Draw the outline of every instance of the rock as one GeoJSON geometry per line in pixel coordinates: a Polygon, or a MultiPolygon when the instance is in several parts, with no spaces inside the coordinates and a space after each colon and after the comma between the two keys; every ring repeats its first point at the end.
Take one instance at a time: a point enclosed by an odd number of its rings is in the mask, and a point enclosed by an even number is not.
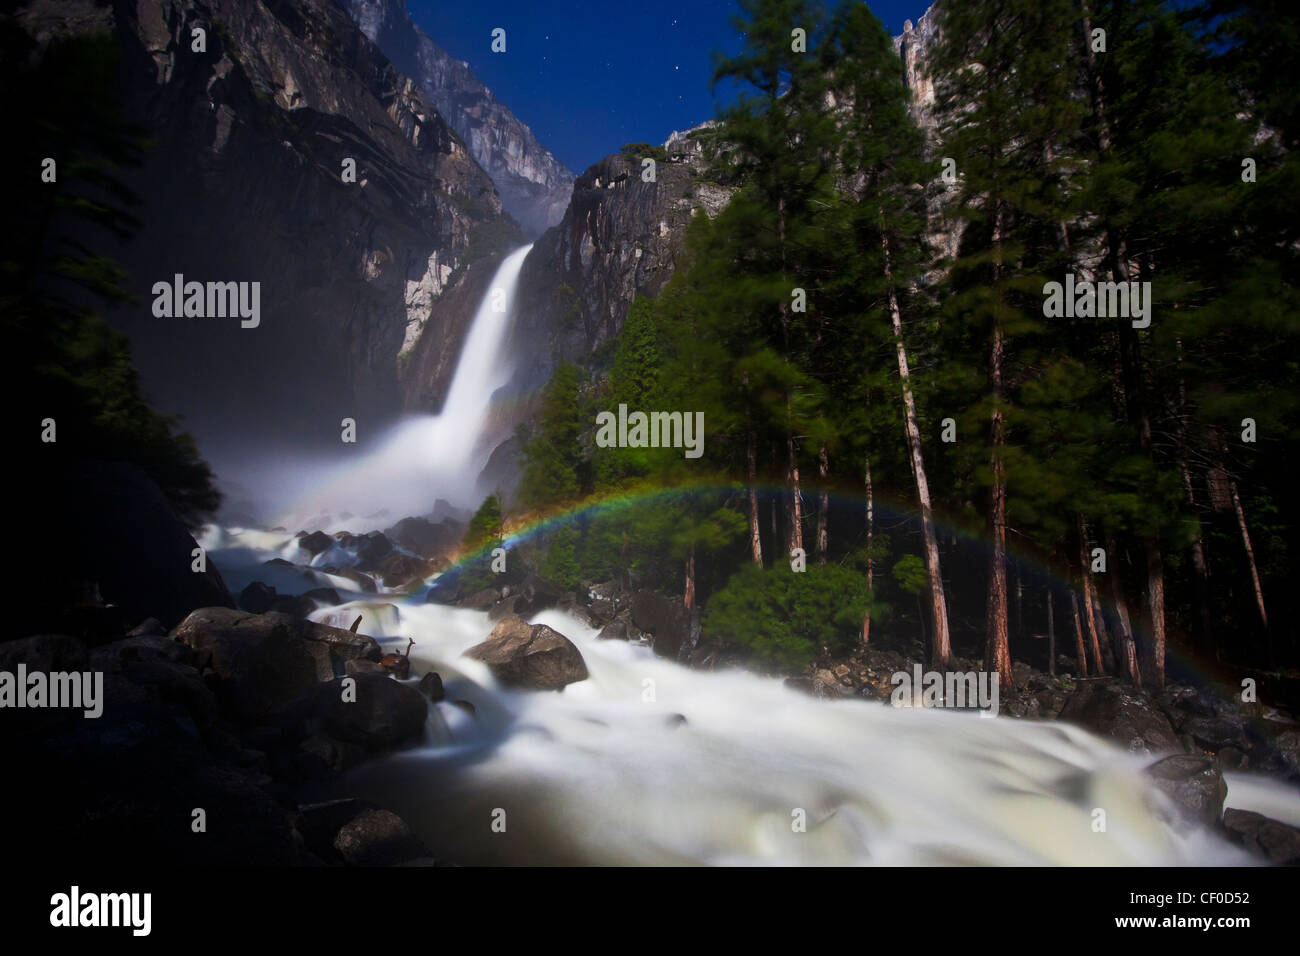
{"type": "Polygon", "coordinates": [[[393,546],[387,537],[379,532],[374,532],[359,539],[357,547],[357,567],[366,571],[378,571],[383,561],[394,554],[393,546]]]}
{"type": "Polygon", "coordinates": [[[364,810],[340,829],[332,845],[347,864],[357,866],[387,866],[399,864],[427,855],[427,850],[400,817],[388,810],[364,810]]]}
{"type": "Polygon", "coordinates": [[[129,637],[160,635],[167,635],[167,628],[156,618],[150,616],[127,633],[129,637]]]}
{"type": "Polygon", "coordinates": [[[431,702],[438,702],[445,699],[445,692],[442,680],[439,674],[431,671],[426,673],[420,680],[419,689],[431,702]]]}
{"type": "Polygon", "coordinates": [[[424,518],[407,517],[385,531],[387,537],[401,547],[424,558],[432,558],[441,556],[459,543],[463,530],[454,522],[447,520],[436,524],[424,518]]]}
{"type": "Polygon", "coordinates": [[[374,569],[380,576],[385,587],[397,587],[423,580],[429,572],[429,561],[394,551],[377,564],[374,569]]]}
{"type": "Polygon", "coordinates": [[[347,701],[343,699],[342,679],[337,679],[321,686],[321,707],[327,732],[340,740],[359,744],[370,751],[385,749],[417,738],[423,733],[429,705],[417,689],[380,674],[360,674],[355,677],[355,700],[347,701]]]}
{"type": "Polygon", "coordinates": [[[625,620],[616,620],[604,626],[597,636],[597,640],[632,640],[631,627],[630,623],[625,620]]]}
{"type": "Polygon", "coordinates": [[[653,636],[653,650],[657,656],[675,659],[690,636],[690,615],[680,600],[663,596],[643,588],[635,594],[631,606],[631,622],[639,629],[653,636]]]}
{"type": "Polygon", "coordinates": [[[1288,730],[1278,735],[1273,741],[1276,754],[1285,770],[1292,775],[1300,775],[1300,731],[1288,730]]]}
{"type": "Polygon", "coordinates": [[[1244,720],[1221,717],[1190,717],[1183,721],[1179,729],[1182,733],[1189,734],[1197,744],[1208,750],[1217,752],[1226,747],[1234,747],[1244,750],[1250,746],[1246,737],[1244,720]]]}
{"type": "Polygon", "coordinates": [[[209,668],[222,682],[223,695],[242,719],[257,721],[287,711],[297,702],[312,698],[319,682],[342,672],[347,660],[378,655],[378,644],[371,638],[273,612],[259,615],[223,608],[204,608],[191,613],[175,630],[172,636],[198,652],[205,668],[209,668]]]}
{"type": "Polygon", "coordinates": [[[260,614],[270,610],[277,597],[276,589],[261,582],[254,581],[244,588],[239,595],[238,602],[239,609],[256,614],[260,614]]]}
{"type": "Polygon", "coordinates": [[[10,529],[12,540],[23,541],[23,565],[37,570],[24,585],[24,599],[6,621],[6,636],[21,636],[58,631],[101,644],[124,636],[123,622],[156,618],[169,628],[198,606],[234,606],[234,601],[214,564],[209,560],[203,572],[192,571],[196,541],[157,485],[141,468],[121,462],[77,462],[69,458],[32,488],[27,483],[39,481],[35,472],[10,491],[32,517],[31,534],[25,532],[27,518],[18,516],[19,529],[10,529]],[[50,623],[66,616],[56,627],[50,623]]]}
{"type": "Polygon", "coordinates": [[[477,592],[457,602],[460,607],[487,612],[497,601],[500,597],[500,591],[494,588],[489,588],[477,592]]]}
{"type": "Polygon", "coordinates": [[[586,591],[587,605],[593,618],[601,625],[607,625],[614,620],[627,603],[627,595],[620,582],[612,580],[590,586],[586,591]]]}
{"type": "Polygon", "coordinates": [[[87,669],[89,656],[86,646],[77,638],[61,635],[35,635],[21,639],[0,642],[0,670],[14,673],[18,663],[24,663],[29,671],[83,671],[87,669]]]}
{"type": "Polygon", "coordinates": [[[1090,681],[1081,683],[1066,702],[1060,713],[1060,719],[1075,722],[1096,733],[1115,739],[1131,751],[1154,754],[1176,752],[1182,749],[1170,722],[1150,698],[1135,688],[1115,682],[1090,681]]]}
{"type": "Polygon", "coordinates": [[[325,573],[344,578],[357,585],[357,589],[365,593],[377,593],[377,588],[374,580],[368,575],[355,569],[346,567],[342,568],[331,566],[320,569],[325,573]]]}
{"type": "Polygon", "coordinates": [[[1249,850],[1254,852],[1276,865],[1300,866],[1300,830],[1250,811],[1229,808],[1224,811],[1222,821],[1230,839],[1249,850]]]}
{"type": "Polygon", "coordinates": [[[497,625],[487,640],[465,652],[467,657],[485,662],[503,686],[540,690],[559,690],[568,684],[587,679],[589,675],[581,654],[572,642],[546,625],[530,625],[518,618],[508,618],[497,625]]]}
{"type": "Polygon", "coordinates": [[[338,591],[331,587],[311,589],[300,596],[313,601],[319,605],[330,606],[338,605],[343,603],[338,591]]]}
{"type": "Polygon", "coordinates": [[[349,676],[356,676],[364,674],[378,674],[387,676],[388,671],[382,664],[362,658],[347,661],[345,665],[345,674],[349,676]]]}
{"type": "Polygon", "coordinates": [[[1152,779],[1156,787],[1173,801],[1184,820],[1209,826],[1217,825],[1222,814],[1223,803],[1227,795],[1227,787],[1215,758],[1207,755],[1184,754],[1167,757],[1148,767],[1146,772],[1152,779]]]}
{"type": "Polygon", "coordinates": [[[304,595],[295,596],[285,595],[277,595],[272,601],[269,611],[282,614],[295,618],[304,619],[317,610],[315,602],[304,595]]]}
{"type": "Polygon", "coordinates": [[[335,544],[335,540],[330,536],[318,530],[308,534],[304,535],[298,539],[299,546],[314,557],[327,550],[335,544]]]}
{"type": "Polygon", "coordinates": [[[303,741],[298,748],[305,754],[321,763],[322,769],[330,774],[342,773],[358,765],[365,759],[366,751],[360,744],[338,740],[325,734],[317,734],[303,741]]]}

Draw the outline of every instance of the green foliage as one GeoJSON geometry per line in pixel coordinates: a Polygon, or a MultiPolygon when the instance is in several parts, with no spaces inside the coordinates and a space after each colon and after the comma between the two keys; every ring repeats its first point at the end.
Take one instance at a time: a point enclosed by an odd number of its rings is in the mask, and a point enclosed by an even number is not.
{"type": "Polygon", "coordinates": [[[520,487],[520,499],[525,506],[535,508],[567,504],[577,499],[581,487],[579,475],[582,459],[578,440],[584,424],[581,418],[578,397],[579,369],[571,363],[563,363],[557,367],[542,394],[536,427],[532,437],[523,446],[523,471],[520,487]]]}
{"type": "Polygon", "coordinates": [[[500,501],[496,495],[489,495],[483,502],[470,521],[461,548],[466,552],[476,551],[491,543],[499,542],[503,536],[503,514],[500,501]]]}
{"type": "Polygon", "coordinates": [[[661,146],[657,146],[644,142],[626,143],[620,150],[620,155],[638,162],[644,158],[652,158],[658,163],[668,162],[668,155],[666,149],[661,146]]]}
{"type": "Polygon", "coordinates": [[[750,563],[734,574],[724,587],[709,599],[702,622],[706,637],[748,649],[758,661],[785,670],[796,670],[808,664],[821,653],[841,654],[850,651],[860,636],[863,617],[870,603],[863,577],[855,571],[835,565],[811,567],[804,573],[795,573],[783,566],[762,570],[750,563]]]}
{"type": "Polygon", "coordinates": [[[549,535],[546,541],[546,547],[539,566],[539,573],[542,578],[564,589],[573,589],[579,585],[581,578],[578,550],[580,537],[579,530],[570,523],[566,523],[549,535]]]}

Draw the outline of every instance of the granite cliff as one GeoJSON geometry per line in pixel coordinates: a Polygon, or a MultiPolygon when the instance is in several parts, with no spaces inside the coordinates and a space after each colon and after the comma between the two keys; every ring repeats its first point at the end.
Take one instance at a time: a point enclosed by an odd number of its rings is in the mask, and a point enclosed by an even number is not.
{"type": "Polygon", "coordinates": [[[537,235],[560,221],[568,204],[574,176],[537,141],[531,130],[488,90],[464,61],[454,58],[412,22],[403,0],[342,0],[365,34],[408,76],[414,78],[434,106],[463,139],[472,155],[494,180],[506,211],[531,235],[537,235]]]}

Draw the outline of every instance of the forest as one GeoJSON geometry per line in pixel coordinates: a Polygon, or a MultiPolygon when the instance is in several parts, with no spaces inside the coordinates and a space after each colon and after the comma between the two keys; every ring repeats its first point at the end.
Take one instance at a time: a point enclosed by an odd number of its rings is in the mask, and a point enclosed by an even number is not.
{"type": "Polygon", "coordinates": [[[716,218],[697,213],[672,279],[657,298],[638,297],[614,345],[557,366],[522,434],[523,476],[517,500],[484,504],[500,535],[546,518],[540,572],[562,588],[616,578],[681,597],[708,640],[730,646],[761,669],[790,672],[898,635],[922,635],[930,667],[944,671],[956,655],[979,658],[1011,686],[1013,658],[1041,661],[1047,633],[1080,677],[1111,675],[1157,691],[1187,661],[1233,674],[1293,667],[1297,649],[1287,601],[1300,582],[1286,529],[1296,524],[1289,443],[1296,438],[1300,93],[1294,20],[1275,2],[985,0],[937,5],[937,40],[926,56],[936,95],[929,113],[915,108],[893,40],[865,4],[824,7],[806,0],[744,0],[736,26],[747,42],[739,56],[716,58],[715,84],[738,83],[745,91],[710,132],[711,179],[735,191],[716,218]],[[702,457],[659,447],[603,447],[596,439],[598,417],[626,408],[704,414],[702,457]],[[1105,284],[1112,308],[1093,308],[1087,283],[1105,284]]]}

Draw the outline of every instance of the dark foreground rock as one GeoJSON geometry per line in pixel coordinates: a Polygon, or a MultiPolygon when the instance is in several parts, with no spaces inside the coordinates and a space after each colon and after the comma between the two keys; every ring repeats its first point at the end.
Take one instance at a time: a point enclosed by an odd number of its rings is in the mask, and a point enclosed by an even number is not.
{"type": "Polygon", "coordinates": [[[347,661],[359,658],[378,660],[381,651],[373,638],[274,612],[260,615],[223,608],[204,608],[191,613],[172,633],[175,638],[198,652],[204,666],[219,679],[218,691],[240,717],[253,722],[280,714],[314,696],[319,682],[343,674],[347,661]]]}
{"type": "Polygon", "coordinates": [[[689,612],[680,600],[643,589],[636,593],[631,603],[631,623],[639,630],[652,635],[654,653],[659,656],[676,659],[689,640],[691,625],[689,612]]]}
{"type": "Polygon", "coordinates": [[[1274,864],[1294,866],[1300,865],[1300,829],[1273,820],[1254,812],[1228,808],[1223,815],[1223,825],[1230,839],[1274,864]]]}
{"type": "Polygon", "coordinates": [[[424,846],[400,817],[388,810],[365,810],[341,828],[332,845],[346,863],[357,866],[384,866],[405,863],[428,855],[424,846]]]}
{"type": "Polygon", "coordinates": [[[545,625],[531,625],[518,618],[508,618],[497,625],[487,640],[467,651],[466,656],[485,662],[504,686],[537,690],[560,690],[569,684],[586,679],[589,675],[584,661],[576,646],[563,635],[545,625]]]}
{"type": "Polygon", "coordinates": [[[1218,824],[1223,812],[1223,803],[1227,795],[1227,786],[1215,758],[1207,755],[1180,754],[1165,758],[1148,767],[1146,772],[1157,788],[1172,800],[1183,820],[1190,823],[1213,827],[1218,824]]]}
{"type": "Polygon", "coordinates": [[[394,680],[383,674],[359,674],[349,679],[356,682],[354,687],[345,689],[342,678],[321,685],[320,697],[325,729],[337,739],[358,744],[369,750],[379,750],[417,739],[423,731],[428,712],[428,700],[414,687],[394,680]]]}
{"type": "Polygon", "coordinates": [[[1131,751],[1152,754],[1179,752],[1184,749],[1169,720],[1152,699],[1141,691],[1128,685],[1111,681],[1084,682],[1071,694],[1060,714],[1060,719],[1074,722],[1100,735],[1112,738],[1131,751]]]}

